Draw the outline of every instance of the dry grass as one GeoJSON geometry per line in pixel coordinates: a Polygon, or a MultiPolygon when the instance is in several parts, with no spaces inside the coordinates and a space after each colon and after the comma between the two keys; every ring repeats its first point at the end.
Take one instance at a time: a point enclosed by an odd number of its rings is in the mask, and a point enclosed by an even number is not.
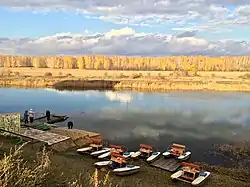
{"type": "Polygon", "coordinates": [[[47,175],[48,175],[48,171],[50,163],[49,157],[47,152],[46,152],[44,148],[41,153],[38,155],[38,159],[32,165],[24,160],[21,156],[22,154],[22,149],[25,144],[13,150],[10,150],[10,152],[7,156],[6,153],[0,161],[0,186],[3,187],[33,187],[42,186],[42,185],[45,180],[47,175]]]}
{"type": "Polygon", "coordinates": [[[194,72],[181,72],[159,71],[113,71],[91,70],[67,69],[68,70],[43,68],[5,68],[4,71],[10,76],[2,76],[0,79],[0,86],[31,87],[35,87],[39,88],[50,87],[76,89],[105,89],[128,90],[151,91],[159,91],[182,90],[190,91],[191,90],[197,90],[202,91],[206,90],[219,91],[250,91],[250,83],[249,74],[246,72],[199,72],[195,75],[194,72]]]}
{"type": "MultiPolygon", "coordinates": [[[[0,160],[0,187],[33,187],[46,186],[45,182],[51,173],[51,161],[48,153],[44,147],[41,152],[37,153],[37,159],[33,162],[29,161],[25,161],[23,157],[23,149],[27,143],[9,150],[9,154],[5,153],[0,160]]],[[[67,183],[67,187],[111,187],[112,185],[110,176],[108,171],[105,175],[100,175],[98,170],[96,169],[92,175],[87,175],[90,173],[84,173],[84,176],[79,175],[79,178],[67,183]],[[84,181],[88,181],[82,185],[80,181],[84,181]]],[[[53,184],[54,187],[59,184],[53,184]]]]}
{"type": "MultiPolygon", "coordinates": [[[[38,77],[44,76],[46,73],[50,73],[55,76],[66,76],[70,74],[75,77],[79,78],[94,77],[122,77],[120,76],[131,77],[137,75],[145,77],[158,77],[160,72],[160,76],[165,77],[169,76],[174,72],[170,71],[126,71],[108,70],[110,71],[104,70],[90,70],[68,69],[64,70],[60,69],[38,68],[5,68],[4,70],[6,71],[17,72],[21,75],[29,76],[38,77]]],[[[207,72],[203,71],[205,72],[198,72],[199,77],[214,77],[223,78],[236,79],[244,75],[249,72],[207,72]]]]}

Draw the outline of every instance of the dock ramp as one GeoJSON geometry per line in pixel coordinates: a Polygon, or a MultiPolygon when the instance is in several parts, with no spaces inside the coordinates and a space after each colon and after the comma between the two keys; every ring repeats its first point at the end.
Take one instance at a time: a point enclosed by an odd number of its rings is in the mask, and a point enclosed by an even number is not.
{"type": "Polygon", "coordinates": [[[160,158],[152,163],[151,162],[151,166],[152,166],[168,171],[173,172],[177,170],[181,165],[181,161],[180,161],[175,158],[168,158],[162,157],[160,158]]]}

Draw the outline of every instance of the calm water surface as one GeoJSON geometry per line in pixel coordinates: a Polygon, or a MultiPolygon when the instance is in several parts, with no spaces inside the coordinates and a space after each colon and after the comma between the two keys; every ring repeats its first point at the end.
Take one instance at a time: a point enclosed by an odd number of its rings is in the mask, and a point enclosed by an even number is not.
{"type": "MultiPolygon", "coordinates": [[[[242,93],[188,92],[152,93],[129,92],[95,91],[59,91],[51,89],[26,89],[0,88],[0,113],[13,112],[19,112],[23,113],[26,109],[32,108],[37,112],[43,112],[48,109],[55,113],[63,113],[69,115],[74,122],[74,127],[100,132],[105,138],[114,144],[121,144],[126,146],[132,150],[137,150],[140,143],[150,144],[163,152],[168,146],[172,142],[184,144],[193,152],[192,160],[195,160],[212,164],[220,164],[225,165],[229,163],[225,158],[211,155],[209,151],[213,148],[213,144],[222,143],[230,143],[245,140],[250,140],[250,94],[242,93]]],[[[61,126],[66,124],[65,121],[61,126]]]]}

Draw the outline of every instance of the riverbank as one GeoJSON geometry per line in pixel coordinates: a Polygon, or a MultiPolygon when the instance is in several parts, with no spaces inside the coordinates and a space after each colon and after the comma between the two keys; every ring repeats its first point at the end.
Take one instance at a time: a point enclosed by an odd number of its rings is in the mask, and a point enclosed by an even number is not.
{"type": "Polygon", "coordinates": [[[250,77],[248,73],[244,72],[198,72],[195,74],[188,72],[159,72],[151,71],[153,72],[121,71],[116,71],[72,70],[64,70],[64,73],[60,72],[63,70],[53,69],[11,68],[5,70],[5,75],[0,77],[0,86],[5,87],[21,87],[44,88],[71,89],[103,89],[126,90],[153,91],[159,91],[182,90],[190,91],[194,90],[201,91],[205,90],[220,91],[250,91],[250,77]]]}
{"type": "MultiPolygon", "coordinates": [[[[185,184],[181,182],[173,183],[170,178],[171,173],[149,166],[144,161],[136,161],[132,163],[142,166],[140,172],[134,175],[125,177],[117,177],[113,175],[106,170],[95,171],[93,164],[96,160],[88,156],[83,156],[76,153],[75,150],[57,153],[49,152],[45,155],[41,150],[41,144],[37,143],[33,144],[28,144],[24,146],[20,155],[23,160],[27,161],[26,168],[26,172],[28,169],[41,168],[33,172],[33,174],[39,173],[40,186],[59,186],[78,187],[82,186],[86,187],[95,186],[92,181],[99,181],[102,185],[98,186],[117,186],[121,187],[130,186],[135,186],[139,187],[142,186],[147,187],[156,186],[160,187],[167,186],[184,186],[185,184]],[[43,164],[43,168],[38,167],[39,164],[43,164]],[[104,181],[106,181],[106,185],[103,185],[104,181]],[[33,161],[37,159],[37,163],[33,161]],[[72,183],[77,180],[77,183],[72,183]]],[[[210,166],[203,164],[204,168],[212,172],[211,176],[203,186],[208,187],[218,186],[223,187],[231,186],[238,187],[248,187],[250,182],[248,177],[249,173],[247,169],[233,169],[214,166],[210,166]]],[[[8,152],[11,147],[13,148],[19,140],[17,139],[11,139],[7,137],[0,136],[1,143],[0,156],[5,152],[8,152]]],[[[20,174],[19,178],[26,176],[20,174]]],[[[28,185],[32,187],[37,185],[28,185]]],[[[10,178],[14,180],[16,178],[10,178]]]]}

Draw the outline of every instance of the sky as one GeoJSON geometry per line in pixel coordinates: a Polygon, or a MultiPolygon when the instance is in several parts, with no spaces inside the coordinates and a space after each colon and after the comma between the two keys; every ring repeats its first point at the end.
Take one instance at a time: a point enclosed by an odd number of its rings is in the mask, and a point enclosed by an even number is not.
{"type": "Polygon", "coordinates": [[[92,54],[115,55],[141,56],[197,55],[220,56],[243,56],[250,55],[250,0],[24,0],[20,1],[14,0],[0,0],[0,15],[1,19],[0,23],[0,54],[21,55],[81,55],[92,54]]]}

